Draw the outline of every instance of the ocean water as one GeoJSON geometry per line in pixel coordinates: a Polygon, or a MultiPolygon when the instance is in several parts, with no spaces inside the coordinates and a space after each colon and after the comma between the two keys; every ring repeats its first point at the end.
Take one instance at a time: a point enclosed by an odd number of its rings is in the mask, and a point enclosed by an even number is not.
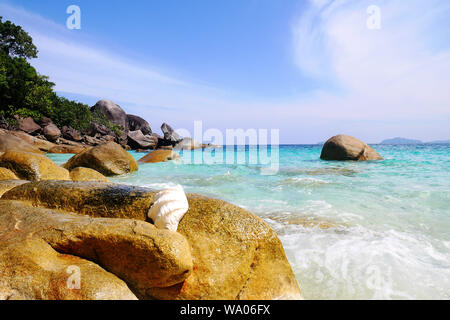
{"type": "MultiPolygon", "coordinates": [[[[407,145],[397,146],[375,145],[376,149],[386,160],[367,162],[345,162],[323,161],[319,160],[321,145],[290,145],[279,147],[279,169],[275,175],[261,175],[261,164],[192,164],[181,161],[153,164],[140,164],[139,171],[132,174],[110,179],[115,182],[160,189],[173,184],[181,184],[187,192],[194,192],[222,199],[252,211],[270,224],[280,237],[305,299],[450,299],[450,145],[407,145]]],[[[72,155],[48,155],[59,164],[64,162],[72,155]]],[[[249,155],[249,148],[236,148],[235,155],[249,155]]],[[[183,154],[201,157],[203,151],[197,150],[183,154]]],[[[137,160],[145,154],[130,152],[137,160]]]]}

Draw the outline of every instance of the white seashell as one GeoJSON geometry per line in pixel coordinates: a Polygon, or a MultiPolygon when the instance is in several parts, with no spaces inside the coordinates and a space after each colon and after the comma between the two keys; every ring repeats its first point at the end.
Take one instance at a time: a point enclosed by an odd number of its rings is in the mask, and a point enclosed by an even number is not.
{"type": "Polygon", "coordinates": [[[187,211],[189,207],[186,195],[181,184],[176,186],[165,189],[157,193],[154,198],[154,203],[148,211],[148,217],[153,220],[155,227],[162,229],[167,229],[173,231],[177,231],[178,225],[181,220],[187,211]]]}

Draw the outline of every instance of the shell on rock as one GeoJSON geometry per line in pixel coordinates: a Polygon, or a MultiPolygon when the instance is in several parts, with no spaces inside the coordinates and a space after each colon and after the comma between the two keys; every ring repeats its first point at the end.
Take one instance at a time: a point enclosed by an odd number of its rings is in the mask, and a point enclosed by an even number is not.
{"type": "Polygon", "coordinates": [[[153,220],[155,227],[162,229],[167,229],[173,231],[177,231],[178,225],[181,220],[187,211],[189,207],[186,195],[181,184],[176,186],[165,189],[157,193],[154,198],[154,202],[148,212],[148,217],[153,220]]]}

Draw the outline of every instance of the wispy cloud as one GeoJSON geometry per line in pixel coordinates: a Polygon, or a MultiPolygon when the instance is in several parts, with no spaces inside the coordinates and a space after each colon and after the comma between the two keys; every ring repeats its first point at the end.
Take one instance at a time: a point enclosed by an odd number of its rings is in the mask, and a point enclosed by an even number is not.
{"type": "Polygon", "coordinates": [[[450,7],[448,1],[389,0],[365,1],[338,0],[333,1],[310,1],[309,9],[299,20],[293,29],[297,66],[305,73],[317,78],[334,81],[337,87],[341,89],[339,94],[324,92],[315,98],[315,104],[321,108],[333,106],[335,114],[342,114],[353,119],[381,119],[391,117],[406,119],[430,115],[437,116],[450,115],[450,42],[443,47],[441,43],[448,39],[448,25],[440,25],[438,21],[447,21],[450,17],[450,7]],[[381,30],[371,30],[366,27],[367,14],[365,8],[375,3],[381,10],[381,30]],[[433,38],[442,37],[438,46],[432,42],[433,38]]]}
{"type": "Polygon", "coordinates": [[[226,128],[281,128],[282,143],[307,143],[321,141],[336,133],[348,133],[373,142],[392,136],[404,135],[425,140],[446,139],[450,138],[450,49],[448,23],[450,16],[450,4],[445,0],[361,0],[310,0],[305,10],[293,22],[292,35],[295,58],[293,62],[303,74],[325,84],[320,89],[294,97],[269,100],[198,83],[187,77],[175,76],[162,68],[150,65],[145,61],[136,61],[112,52],[92,39],[80,36],[60,25],[17,7],[0,4],[2,15],[25,27],[31,34],[40,50],[39,59],[32,62],[41,73],[50,75],[58,91],[76,95],[111,99],[123,104],[128,112],[139,114],[150,120],[154,127],[167,120],[176,126],[190,128],[194,120],[203,119],[207,127],[226,128]],[[366,26],[367,6],[377,4],[381,10],[381,30],[369,30],[366,26]]]}

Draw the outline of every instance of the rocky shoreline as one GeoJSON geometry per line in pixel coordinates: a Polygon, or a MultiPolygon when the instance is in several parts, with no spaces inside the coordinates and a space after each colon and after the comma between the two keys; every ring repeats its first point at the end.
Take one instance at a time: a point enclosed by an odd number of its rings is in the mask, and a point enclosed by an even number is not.
{"type": "MultiPolygon", "coordinates": [[[[269,225],[252,213],[223,201],[194,194],[188,194],[189,209],[179,224],[177,232],[156,228],[147,215],[157,191],[149,189],[110,183],[106,177],[127,174],[138,170],[139,164],[126,150],[127,146],[108,139],[93,145],[59,137],[51,141],[42,139],[39,132],[49,133],[47,125],[34,136],[24,131],[0,130],[0,259],[0,299],[43,299],[47,300],[136,299],[243,299],[302,299],[299,287],[280,240],[269,225]],[[62,166],[57,165],[44,154],[56,149],[76,154],[62,166]],[[69,286],[71,269],[80,273],[79,287],[69,286]]],[[[166,147],[149,153],[139,163],[150,163],[175,159],[177,152],[166,147]]],[[[160,140],[173,147],[181,140],[173,133],[160,140]]],[[[163,125],[163,131],[170,132],[170,126],[163,125]]]]}
{"type": "Polygon", "coordinates": [[[81,131],[65,126],[58,128],[51,119],[43,117],[38,125],[31,117],[21,118],[16,114],[14,124],[4,119],[0,119],[0,134],[12,134],[43,151],[50,153],[79,153],[89,147],[96,146],[113,141],[120,145],[127,150],[133,150],[146,151],[160,149],[198,149],[212,146],[201,143],[189,138],[181,138],[167,122],[161,125],[162,136],[153,132],[148,122],[139,116],[127,114],[120,106],[109,100],[99,100],[91,109],[92,114],[100,114],[109,123],[110,127],[95,121],[91,123],[88,129],[81,131]]]}

